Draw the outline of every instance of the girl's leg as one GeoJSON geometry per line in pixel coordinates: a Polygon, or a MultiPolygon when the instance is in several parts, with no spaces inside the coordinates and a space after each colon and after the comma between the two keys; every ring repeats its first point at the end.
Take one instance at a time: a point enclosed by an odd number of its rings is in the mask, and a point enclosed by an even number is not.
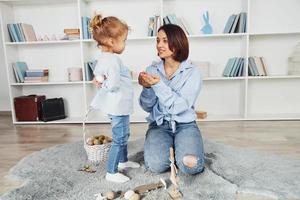
{"type": "Polygon", "coordinates": [[[146,136],[144,147],[144,152],[145,166],[151,171],[156,173],[160,173],[165,171],[169,169],[170,165],[169,156],[169,149],[173,144],[173,136],[169,133],[171,133],[170,127],[166,124],[163,124],[159,126],[155,125],[157,124],[153,124],[151,125],[150,125],[148,130],[146,136]]]}
{"type": "Polygon", "coordinates": [[[195,121],[190,123],[182,123],[177,125],[177,127],[175,137],[174,145],[176,160],[176,164],[179,169],[183,172],[187,174],[194,174],[202,172],[204,168],[204,154],[202,137],[199,129],[195,121]]]}
{"type": "Polygon", "coordinates": [[[112,174],[118,172],[117,167],[121,157],[123,160],[127,159],[127,145],[129,134],[129,117],[128,115],[122,116],[114,116],[110,115],[112,128],[112,136],[113,142],[112,140],[112,145],[109,152],[107,166],[107,172],[112,174]]]}

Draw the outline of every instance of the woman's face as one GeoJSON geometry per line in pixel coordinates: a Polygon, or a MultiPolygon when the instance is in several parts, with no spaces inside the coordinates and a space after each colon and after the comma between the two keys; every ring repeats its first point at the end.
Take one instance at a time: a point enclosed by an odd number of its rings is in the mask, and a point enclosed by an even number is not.
{"type": "Polygon", "coordinates": [[[157,40],[156,47],[158,52],[158,56],[161,58],[165,59],[171,57],[172,59],[173,52],[169,49],[168,40],[166,33],[162,30],[160,30],[157,35],[157,40]]]}

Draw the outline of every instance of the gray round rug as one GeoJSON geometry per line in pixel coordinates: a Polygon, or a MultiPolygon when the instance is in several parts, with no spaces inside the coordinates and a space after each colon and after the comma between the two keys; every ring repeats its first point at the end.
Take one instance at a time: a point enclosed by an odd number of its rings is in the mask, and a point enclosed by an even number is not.
{"type": "MultiPolygon", "coordinates": [[[[60,145],[37,152],[30,155],[21,160],[17,165],[10,170],[10,176],[19,180],[25,181],[24,185],[7,193],[0,197],[3,200],[90,200],[96,200],[95,194],[100,193],[106,194],[110,190],[119,191],[117,190],[126,191],[144,184],[157,183],[161,177],[166,180],[170,177],[170,172],[159,174],[154,174],[145,170],[143,158],[143,140],[138,140],[129,143],[129,159],[140,162],[143,166],[138,169],[130,169],[125,172],[128,176],[132,178],[129,183],[121,184],[110,183],[105,180],[105,164],[97,165],[95,173],[89,173],[78,171],[87,161],[86,155],[82,142],[60,145]]],[[[183,199],[208,200],[227,200],[235,199],[236,193],[241,192],[256,194],[277,199],[300,199],[300,160],[292,160],[282,156],[266,154],[215,143],[209,141],[205,141],[206,168],[204,172],[198,175],[190,176],[179,173],[180,181],[180,189],[183,194],[183,199]]],[[[162,189],[149,192],[142,199],[170,199],[166,190],[162,189]]]]}

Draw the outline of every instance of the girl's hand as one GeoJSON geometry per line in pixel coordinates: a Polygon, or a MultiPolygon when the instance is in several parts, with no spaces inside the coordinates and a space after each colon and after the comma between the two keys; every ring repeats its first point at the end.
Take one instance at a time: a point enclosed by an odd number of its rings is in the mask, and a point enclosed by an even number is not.
{"type": "Polygon", "coordinates": [[[101,88],[102,84],[102,83],[97,80],[95,76],[92,81],[94,85],[98,88],[101,88]]]}

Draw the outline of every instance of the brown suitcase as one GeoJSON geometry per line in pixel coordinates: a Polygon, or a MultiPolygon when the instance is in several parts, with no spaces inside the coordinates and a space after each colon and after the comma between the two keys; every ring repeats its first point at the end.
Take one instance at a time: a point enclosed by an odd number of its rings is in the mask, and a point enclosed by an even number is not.
{"type": "Polygon", "coordinates": [[[41,108],[41,102],[45,100],[45,95],[37,96],[39,95],[30,95],[26,96],[14,97],[14,103],[16,119],[18,121],[37,121],[41,120],[41,113],[42,115],[41,108]]]}

